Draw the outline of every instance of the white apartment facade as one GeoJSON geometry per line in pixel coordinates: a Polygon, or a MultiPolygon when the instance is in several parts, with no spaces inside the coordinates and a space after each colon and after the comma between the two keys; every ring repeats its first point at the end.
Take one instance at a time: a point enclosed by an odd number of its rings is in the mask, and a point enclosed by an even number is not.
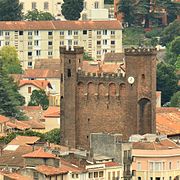
{"type": "Polygon", "coordinates": [[[121,25],[119,21],[113,20],[115,21],[20,21],[0,22],[0,48],[4,46],[15,46],[17,50],[23,69],[33,68],[36,59],[58,59],[60,55],[59,52],[59,46],[83,46],[86,52],[95,60],[101,60],[106,52],[122,52],[122,29],[121,25]]]}
{"type": "MultiPolygon", "coordinates": [[[[63,3],[63,0],[20,0],[20,4],[21,2],[23,6],[23,13],[25,14],[29,11],[36,9],[37,9],[40,11],[48,12],[52,14],[56,19],[64,20],[64,18],[61,12],[61,7],[63,3]]],[[[104,0],[84,0],[84,8],[81,14],[82,15],[81,19],[85,19],[83,20],[89,19],[89,14],[92,9],[104,9],[104,0]]]]}

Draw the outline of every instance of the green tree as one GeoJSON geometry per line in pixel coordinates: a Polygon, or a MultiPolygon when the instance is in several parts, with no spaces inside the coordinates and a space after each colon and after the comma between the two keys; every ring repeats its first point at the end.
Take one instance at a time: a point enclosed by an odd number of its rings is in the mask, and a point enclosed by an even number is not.
{"type": "Polygon", "coordinates": [[[18,2],[20,1],[18,0],[0,0],[0,21],[18,21],[22,19],[22,4],[18,2]]]}
{"type": "Polygon", "coordinates": [[[104,4],[114,4],[114,0],[104,0],[104,4]]]}
{"type": "Polygon", "coordinates": [[[44,21],[51,20],[55,20],[54,16],[50,13],[48,12],[39,11],[36,9],[31,11],[28,11],[27,15],[26,13],[24,17],[25,20],[34,21],[44,21]]]}
{"type": "Polygon", "coordinates": [[[66,20],[78,20],[80,17],[80,13],[82,12],[83,8],[83,4],[84,0],[62,0],[64,1],[62,5],[62,13],[66,20]]]}
{"type": "Polygon", "coordinates": [[[171,96],[170,106],[173,107],[180,107],[180,91],[177,91],[179,92],[174,93],[172,97],[171,96]]]}
{"type": "Polygon", "coordinates": [[[180,22],[179,20],[175,20],[175,21],[171,23],[162,31],[160,40],[160,44],[164,46],[166,46],[170,43],[176,38],[174,37],[180,36],[180,22]]]}
{"type": "Polygon", "coordinates": [[[165,9],[167,12],[169,16],[170,22],[174,19],[176,18],[177,14],[179,14],[179,4],[177,4],[170,1],[172,0],[157,0],[156,3],[156,4],[151,3],[151,1],[149,0],[121,0],[118,8],[120,10],[118,11],[123,13],[125,22],[128,22],[129,25],[133,25],[131,24],[138,26],[144,25],[145,28],[149,27],[150,21],[156,23],[154,22],[158,22],[158,17],[159,15],[156,10],[159,8],[165,9]]]}
{"type": "Polygon", "coordinates": [[[60,144],[60,129],[58,128],[56,128],[46,133],[45,134],[45,140],[51,143],[60,144]]]}
{"type": "Polygon", "coordinates": [[[28,105],[31,106],[37,106],[41,105],[43,109],[44,110],[46,110],[47,109],[49,105],[49,101],[47,96],[44,90],[33,90],[30,101],[28,105]]]}
{"type": "Polygon", "coordinates": [[[0,61],[2,61],[3,67],[7,72],[9,74],[21,74],[22,72],[22,70],[19,59],[18,58],[18,54],[16,48],[12,46],[3,46],[0,51],[0,61]]]}
{"type": "Polygon", "coordinates": [[[12,78],[9,77],[6,72],[3,68],[2,61],[0,61],[0,114],[1,114],[8,117],[14,117],[19,120],[24,119],[25,116],[24,115],[19,109],[18,106],[22,105],[22,102],[23,98],[19,93],[17,87],[17,85],[13,82],[12,78]]]}
{"type": "Polygon", "coordinates": [[[171,96],[178,90],[177,82],[178,84],[178,79],[175,72],[175,67],[171,65],[170,65],[162,62],[157,65],[157,90],[162,92],[162,104],[163,104],[170,101],[171,96]]]}

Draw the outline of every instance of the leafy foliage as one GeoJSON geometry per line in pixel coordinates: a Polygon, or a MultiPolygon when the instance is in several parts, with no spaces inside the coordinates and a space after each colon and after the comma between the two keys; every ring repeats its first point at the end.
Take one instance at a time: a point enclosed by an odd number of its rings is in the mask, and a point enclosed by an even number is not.
{"type": "Polygon", "coordinates": [[[25,102],[23,97],[19,94],[17,86],[13,81],[13,79],[8,76],[6,72],[3,68],[2,61],[0,64],[0,114],[4,115],[8,117],[14,117],[18,119],[24,119],[24,115],[18,108],[18,106],[23,105],[24,101],[25,102]]]}
{"type": "Polygon", "coordinates": [[[104,0],[104,4],[114,4],[114,0],[104,0]]]}
{"type": "Polygon", "coordinates": [[[179,92],[174,93],[172,97],[171,96],[170,106],[173,107],[180,107],[180,91],[177,91],[179,92]]]}
{"type": "Polygon", "coordinates": [[[21,74],[22,72],[22,70],[19,59],[18,58],[18,54],[16,48],[12,46],[3,46],[0,51],[0,57],[1,55],[0,61],[2,62],[3,66],[3,67],[7,72],[9,74],[21,74]]]}
{"type": "Polygon", "coordinates": [[[56,128],[46,133],[45,134],[45,140],[51,143],[60,144],[60,129],[58,128],[56,128]]]}
{"type": "Polygon", "coordinates": [[[17,21],[22,20],[22,4],[19,3],[19,0],[0,0],[0,21],[17,21]]]}
{"type": "Polygon", "coordinates": [[[47,96],[44,90],[33,90],[30,101],[28,105],[31,106],[37,106],[41,105],[43,109],[44,110],[46,110],[47,109],[49,105],[49,101],[47,96]]]}
{"type": "Polygon", "coordinates": [[[140,0],[136,1],[132,0],[121,0],[118,8],[120,10],[118,11],[123,13],[125,22],[128,22],[129,26],[133,25],[138,26],[142,26],[143,24],[145,28],[149,27],[150,21],[154,23],[152,24],[158,24],[158,15],[159,15],[156,10],[157,8],[161,8],[166,10],[168,15],[169,22],[172,22],[176,17],[179,13],[179,5],[178,3],[174,3],[170,0],[157,0],[155,6],[151,2],[150,0],[140,0]]]}
{"type": "Polygon", "coordinates": [[[166,46],[176,38],[174,37],[180,36],[180,22],[177,20],[175,21],[165,28],[162,33],[161,36],[160,42],[161,44],[162,45],[166,46]]]}
{"type": "Polygon", "coordinates": [[[40,141],[44,141],[43,142],[47,141],[51,143],[60,144],[60,129],[56,128],[58,129],[54,129],[48,132],[43,134],[44,133],[37,132],[30,130],[28,130],[24,132],[13,132],[9,134],[5,137],[0,138],[0,143],[4,143],[7,144],[12,141],[15,137],[19,135],[26,136],[36,136],[40,137],[40,141]]]}
{"type": "Polygon", "coordinates": [[[62,13],[66,20],[78,20],[80,17],[80,13],[82,12],[83,8],[83,4],[84,0],[62,0],[65,2],[62,5],[62,13]]]}
{"type": "Polygon", "coordinates": [[[83,56],[83,60],[92,61],[93,61],[92,57],[89,56],[87,52],[84,52],[83,56]]]}
{"type": "Polygon", "coordinates": [[[55,20],[54,16],[50,13],[48,12],[39,11],[36,9],[31,11],[28,11],[27,15],[26,13],[24,17],[25,20],[34,21],[44,21],[51,20],[55,20]]]}
{"type": "Polygon", "coordinates": [[[178,86],[177,85],[178,79],[175,72],[175,67],[171,65],[170,65],[162,62],[158,64],[157,69],[157,90],[161,91],[162,93],[162,104],[163,104],[170,101],[171,96],[178,90],[178,86]]]}

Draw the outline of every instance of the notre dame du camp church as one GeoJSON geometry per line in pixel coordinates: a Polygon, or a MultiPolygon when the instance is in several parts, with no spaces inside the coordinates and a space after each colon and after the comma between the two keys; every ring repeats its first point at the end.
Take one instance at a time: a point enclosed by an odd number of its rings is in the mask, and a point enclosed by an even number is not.
{"type": "Polygon", "coordinates": [[[156,93],[156,49],[125,49],[125,75],[118,73],[105,73],[101,72],[97,73],[92,73],[83,71],[83,53],[84,51],[82,47],[76,47],[72,50],[68,50],[64,47],[60,47],[61,87],[61,143],[70,147],[83,148],[89,148],[89,144],[90,134],[99,132],[114,133],[122,134],[124,139],[127,139],[130,135],[135,134],[155,133],[156,130],[155,125],[155,115],[156,93]]]}

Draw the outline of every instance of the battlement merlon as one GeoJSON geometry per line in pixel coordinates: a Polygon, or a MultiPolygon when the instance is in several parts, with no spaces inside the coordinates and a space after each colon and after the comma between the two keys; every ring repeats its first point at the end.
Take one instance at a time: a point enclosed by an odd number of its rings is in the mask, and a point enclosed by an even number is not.
{"type": "Polygon", "coordinates": [[[120,81],[124,82],[125,80],[125,78],[122,73],[102,73],[104,72],[100,73],[92,73],[90,72],[78,71],[78,80],[87,79],[91,78],[89,79],[97,81],[99,80],[100,81],[108,81],[112,80],[113,81],[120,81]]]}
{"type": "Polygon", "coordinates": [[[67,47],[65,46],[61,46],[60,49],[60,54],[83,54],[84,52],[84,48],[82,47],[76,46],[72,47],[72,46],[67,47]]]}
{"type": "Polygon", "coordinates": [[[125,56],[145,56],[154,55],[154,57],[157,53],[157,52],[156,48],[128,48],[126,49],[125,50],[125,56]]]}

